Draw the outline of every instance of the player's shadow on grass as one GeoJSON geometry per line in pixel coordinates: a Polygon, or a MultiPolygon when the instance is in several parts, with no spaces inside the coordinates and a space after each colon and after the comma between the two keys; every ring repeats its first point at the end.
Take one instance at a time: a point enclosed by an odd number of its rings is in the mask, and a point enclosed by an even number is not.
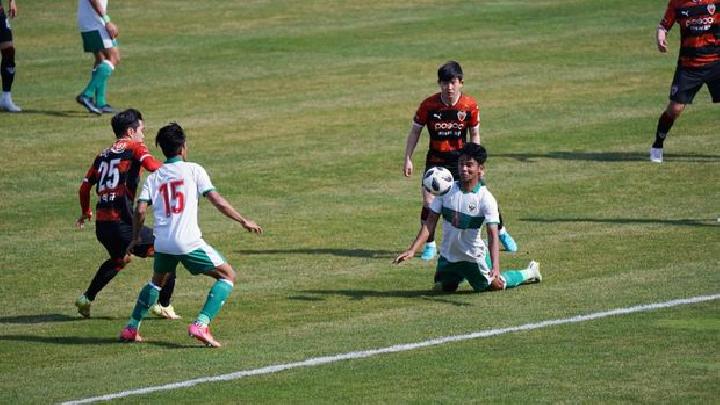
{"type": "MultiPolygon", "coordinates": [[[[632,152],[550,152],[545,154],[529,153],[514,153],[492,154],[491,157],[505,157],[514,159],[521,162],[531,162],[535,159],[555,159],[573,161],[614,162],[649,162],[649,157],[648,153],[632,152]]],[[[669,161],[703,163],[707,163],[720,162],[720,155],[700,154],[677,154],[669,153],[664,155],[664,160],[669,161]]]]}
{"type": "Polygon", "coordinates": [[[69,118],[99,118],[99,116],[85,111],[79,110],[62,111],[54,110],[29,110],[23,109],[22,115],[28,114],[45,115],[50,117],[69,118]]]}
{"type": "Polygon", "coordinates": [[[475,294],[471,291],[459,291],[451,294],[426,290],[395,290],[385,291],[363,290],[305,290],[297,292],[301,295],[291,296],[288,298],[292,300],[311,301],[324,301],[324,296],[344,296],[352,300],[362,300],[370,298],[396,298],[419,299],[441,302],[457,306],[473,306],[469,303],[450,299],[454,295],[458,295],[475,294]]]}
{"type": "Polygon", "coordinates": [[[349,257],[382,258],[394,258],[398,253],[398,251],[384,250],[356,249],[315,248],[301,248],[299,249],[259,249],[255,250],[245,249],[236,250],[237,253],[245,255],[291,255],[295,254],[314,255],[327,255],[349,257]]]}
{"type": "MultiPolygon", "coordinates": [[[[98,337],[76,336],[46,336],[24,335],[0,335],[0,341],[11,341],[27,343],[27,342],[34,343],[69,345],[95,345],[118,344],[129,344],[120,342],[117,337],[98,337]]],[[[179,344],[170,342],[156,341],[150,341],[146,340],[138,344],[147,345],[161,346],[173,349],[204,348],[204,346],[197,344],[179,344]]]]}
{"type": "Polygon", "coordinates": [[[600,223],[608,223],[624,225],[641,224],[654,224],[676,226],[707,227],[720,227],[720,223],[715,219],[677,219],[673,220],[667,219],[652,219],[630,218],[612,218],[608,219],[592,218],[521,218],[522,221],[548,223],[565,223],[577,222],[600,223]]]}
{"type": "MultiPolygon", "coordinates": [[[[21,324],[53,323],[58,322],[63,322],[82,321],[87,319],[78,316],[72,316],[64,314],[37,314],[33,315],[24,315],[4,316],[0,317],[0,323],[21,324]]],[[[101,317],[95,317],[89,318],[96,320],[117,320],[122,318],[103,316],[101,317]]]]}

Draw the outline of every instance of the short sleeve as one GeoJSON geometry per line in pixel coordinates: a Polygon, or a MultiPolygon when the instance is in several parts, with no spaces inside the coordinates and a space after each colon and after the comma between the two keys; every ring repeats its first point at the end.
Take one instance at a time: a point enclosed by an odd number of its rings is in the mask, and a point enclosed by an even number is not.
{"type": "Polygon", "coordinates": [[[470,106],[471,117],[470,118],[470,127],[473,128],[478,126],[479,124],[479,108],[476,102],[473,102],[470,106]]]}
{"type": "Polygon", "coordinates": [[[425,126],[427,123],[428,109],[427,104],[428,106],[427,99],[421,103],[416,112],[413,119],[413,123],[419,126],[425,126]]]}
{"type": "Polygon", "coordinates": [[[488,191],[483,198],[483,205],[482,203],[484,213],[485,223],[492,224],[490,223],[499,224],[500,221],[498,205],[496,200],[493,195],[488,191]]]}
{"type": "Polygon", "coordinates": [[[206,171],[202,166],[197,165],[195,172],[195,181],[197,185],[197,191],[200,195],[204,195],[209,192],[215,190],[215,188],[212,183],[209,176],[206,171]]]}
{"type": "Polygon", "coordinates": [[[152,204],[151,176],[148,176],[145,181],[138,199],[139,201],[143,201],[152,204]]]}

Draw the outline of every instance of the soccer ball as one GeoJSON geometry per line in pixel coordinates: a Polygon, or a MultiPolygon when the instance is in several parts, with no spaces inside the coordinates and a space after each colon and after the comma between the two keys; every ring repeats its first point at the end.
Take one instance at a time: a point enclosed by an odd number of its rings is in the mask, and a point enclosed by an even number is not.
{"type": "Polygon", "coordinates": [[[453,184],[454,180],[452,175],[448,169],[441,167],[432,167],[426,171],[423,177],[422,184],[425,190],[434,195],[437,196],[443,195],[449,191],[453,184]]]}

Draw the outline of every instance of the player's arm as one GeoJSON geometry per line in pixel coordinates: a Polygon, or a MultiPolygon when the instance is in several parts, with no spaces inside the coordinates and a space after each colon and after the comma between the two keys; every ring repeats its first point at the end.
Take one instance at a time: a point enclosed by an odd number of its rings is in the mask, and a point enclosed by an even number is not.
{"type": "Polygon", "coordinates": [[[229,218],[238,222],[249,232],[261,234],[263,232],[262,228],[253,221],[244,217],[234,209],[234,207],[215,190],[205,193],[205,197],[222,213],[229,218]]]}
{"type": "Polygon", "coordinates": [[[8,12],[7,14],[11,19],[16,17],[17,13],[17,9],[16,2],[15,0],[9,0],[8,5],[8,12]]]}
{"type": "Polygon", "coordinates": [[[133,218],[133,225],[132,236],[131,241],[127,248],[126,252],[126,256],[130,256],[136,244],[140,243],[140,234],[145,222],[147,212],[148,202],[144,200],[138,200],[134,213],[133,218]]]}
{"type": "Polygon", "coordinates": [[[500,274],[500,257],[498,225],[497,223],[488,223],[486,226],[487,230],[488,246],[488,250],[490,255],[492,266],[491,273],[492,277],[497,278],[500,274]]]}
{"type": "Polygon", "coordinates": [[[439,214],[431,210],[430,211],[427,218],[423,223],[415,239],[409,248],[394,259],[393,263],[396,264],[406,261],[414,257],[416,252],[427,240],[431,229],[434,230],[437,224],[439,218],[439,214]]]}
{"type": "Polygon", "coordinates": [[[95,184],[97,180],[97,172],[95,168],[95,161],[83,179],[82,183],[78,192],[81,209],[81,216],[76,221],[76,227],[81,229],[84,227],[84,223],[92,218],[92,211],[90,207],[90,194],[93,184],[95,184]]]}
{"type": "Polygon", "coordinates": [[[478,144],[480,144],[480,138],[479,125],[470,128],[470,142],[478,144]]]}
{"type": "Polygon", "coordinates": [[[105,28],[110,36],[112,38],[116,38],[119,32],[116,25],[112,23],[110,18],[106,11],[101,4],[100,0],[87,0],[98,15],[105,23],[105,28]]]}
{"type": "Polygon", "coordinates": [[[404,168],[404,176],[408,177],[412,175],[413,169],[412,156],[414,152],[416,146],[419,140],[423,126],[420,125],[414,122],[408,134],[406,141],[405,155],[404,168]]]}
{"type": "Polygon", "coordinates": [[[143,142],[134,151],[134,158],[138,160],[141,163],[142,167],[151,172],[153,172],[158,169],[162,166],[162,162],[154,158],[154,157],[149,151],[147,147],[143,142]]]}
{"type": "Polygon", "coordinates": [[[667,46],[667,33],[671,28],[675,22],[675,6],[673,6],[673,0],[670,0],[667,8],[664,15],[657,28],[656,37],[658,51],[662,53],[666,53],[668,49],[667,46]]]}

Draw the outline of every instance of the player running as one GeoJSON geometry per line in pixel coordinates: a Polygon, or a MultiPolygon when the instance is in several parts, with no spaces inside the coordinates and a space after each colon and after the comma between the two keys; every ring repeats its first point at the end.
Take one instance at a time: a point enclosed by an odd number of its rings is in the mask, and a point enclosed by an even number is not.
{"type": "MultiPolygon", "coordinates": [[[[76,222],[77,228],[83,228],[85,221],[90,220],[93,214],[90,208],[90,193],[92,186],[96,187],[97,198],[96,213],[96,237],[109,253],[110,257],[101,264],[87,289],[75,302],[78,312],[84,317],[90,317],[90,308],[98,293],[121,271],[130,260],[126,253],[132,237],[132,211],[133,203],[143,168],[150,171],[154,171],[162,165],[152,156],[144,143],[144,124],[142,115],[139,110],[129,109],[116,114],[110,122],[117,139],[112,145],[101,152],[95,159],[82,182],[79,192],[81,211],[81,216],[76,222]]],[[[161,307],[155,308],[153,312],[168,319],[179,319],[169,301],[174,288],[174,277],[169,283],[160,300],[161,307]]],[[[141,243],[136,244],[131,253],[140,257],[152,256],[154,251],[152,231],[146,227],[141,232],[141,243]]]]}
{"type": "Polygon", "coordinates": [[[113,113],[114,109],[106,102],[106,89],[109,78],[120,61],[120,53],[116,39],[119,33],[117,26],[112,22],[107,12],[108,0],[78,0],[77,15],[77,22],[82,38],[84,52],[94,54],[94,62],[90,80],[84,90],[76,97],[76,101],[83,106],[90,112],[100,115],[104,113],[113,113]]]}
{"type": "Polygon", "coordinates": [[[542,278],[538,264],[532,260],[525,270],[511,270],[500,273],[499,238],[498,232],[499,214],[496,200],[481,180],[484,176],[487,154],[485,148],[477,144],[467,143],[460,152],[458,167],[459,177],[449,192],[434,199],[429,207],[430,211],[416,238],[409,248],[394,259],[395,264],[411,259],[435,228],[439,218],[443,217],[443,238],[440,257],[437,262],[434,291],[455,292],[460,283],[467,279],[475,292],[490,290],[502,290],[530,282],[540,282],[542,278]],[[480,230],[483,224],[486,224],[488,247],[484,244],[480,230]]]}
{"type": "Polygon", "coordinates": [[[188,328],[189,335],[211,347],[222,346],[212,336],[208,325],[218,313],[233,289],[236,273],[221,254],[204,241],[197,222],[199,196],[204,196],[222,213],[252,233],[262,233],[262,228],[253,221],[243,217],[216,191],[204,168],[195,163],[186,162],[187,150],[184,131],[178,124],[172,123],[160,129],[156,137],[156,142],[161,148],[167,159],[161,168],[147,178],[141,192],[134,216],[133,241],[129,249],[142,242],[141,232],[145,219],[148,205],[153,204],[155,244],[154,273],[151,281],[143,287],[128,323],[121,333],[120,340],[130,342],[143,341],[138,331],[142,320],[165,287],[168,278],[175,275],[177,264],[181,263],[192,275],[203,274],[216,279],[196,320],[188,328]]]}
{"type": "Polygon", "coordinates": [[[713,103],[720,103],[720,8],[720,2],[713,0],[669,0],[664,16],[657,29],[657,47],[662,54],[668,51],[666,38],[667,33],[676,22],[680,27],[680,47],[678,61],[670,91],[670,101],[658,121],[655,140],[650,149],[650,162],[663,163],[664,142],[668,133],[687,105],[691,104],[696,94],[705,83],[708,87],[713,103]]]}
{"type": "Polygon", "coordinates": [[[0,110],[11,112],[22,112],[21,108],[14,104],[11,95],[11,91],[12,85],[16,71],[15,56],[15,50],[10,22],[10,19],[15,18],[17,14],[17,6],[15,0],[9,0],[7,12],[3,7],[1,0],[0,1],[0,51],[1,55],[0,70],[0,74],[2,82],[2,97],[0,100],[0,110]]]}
{"type": "MultiPolygon", "coordinates": [[[[460,151],[465,144],[468,132],[470,133],[470,142],[480,144],[479,125],[479,110],[476,100],[472,97],[462,93],[463,81],[463,70],[457,61],[449,61],[441,66],[437,72],[440,91],[424,100],[420,105],[413,119],[413,123],[406,140],[404,171],[406,177],[411,176],[414,170],[412,156],[422,131],[423,127],[427,126],[430,140],[426,160],[425,171],[434,166],[446,167],[451,172],[454,178],[458,178],[457,164],[460,151]]],[[[517,251],[517,246],[511,235],[506,231],[501,218],[499,227],[500,231],[500,240],[506,250],[513,252],[517,251]]],[[[431,230],[420,258],[428,261],[436,256],[436,245],[434,239],[434,230],[431,230]]],[[[423,202],[420,218],[421,223],[425,223],[434,196],[421,187],[423,202]]]]}

